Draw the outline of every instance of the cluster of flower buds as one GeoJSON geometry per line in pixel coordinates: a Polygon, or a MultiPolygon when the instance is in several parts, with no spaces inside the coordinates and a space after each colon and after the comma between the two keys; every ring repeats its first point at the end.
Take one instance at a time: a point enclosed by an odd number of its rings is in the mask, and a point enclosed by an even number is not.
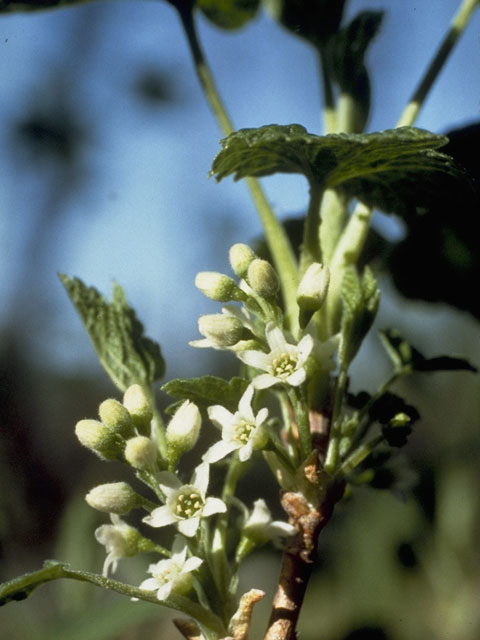
{"type": "Polygon", "coordinates": [[[136,469],[154,469],[156,462],[156,448],[149,437],[153,414],[150,402],[143,388],[137,384],[133,384],[127,389],[124,395],[123,402],[113,398],[107,399],[100,404],[98,412],[99,419],[83,419],[76,423],[75,432],[81,444],[88,448],[101,458],[105,460],[112,460],[116,459],[125,460],[136,469]]]}

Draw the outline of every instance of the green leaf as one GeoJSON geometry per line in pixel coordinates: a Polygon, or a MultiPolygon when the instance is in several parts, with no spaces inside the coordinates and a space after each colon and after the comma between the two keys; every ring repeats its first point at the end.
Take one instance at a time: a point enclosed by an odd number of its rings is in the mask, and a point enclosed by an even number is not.
{"type": "Polygon", "coordinates": [[[233,175],[235,180],[248,176],[260,177],[279,173],[297,173],[305,175],[309,181],[323,188],[340,188],[347,196],[358,198],[370,206],[378,208],[386,212],[406,216],[415,215],[420,207],[424,211],[432,207],[448,194],[470,187],[469,181],[464,171],[457,166],[451,158],[434,150],[447,142],[447,138],[414,127],[406,127],[370,134],[330,134],[323,137],[308,133],[300,124],[285,125],[268,125],[253,129],[242,129],[231,134],[221,141],[222,149],[213,161],[211,173],[218,181],[229,175],[233,175]]]}
{"type": "Polygon", "coordinates": [[[258,10],[260,0],[197,0],[196,5],[209,20],[219,27],[226,29],[234,29],[242,27],[245,23],[254,18],[258,10]]]}
{"type": "Polygon", "coordinates": [[[307,40],[320,48],[325,45],[328,40],[337,30],[341,20],[344,6],[346,0],[263,0],[273,17],[295,34],[307,40]]]}
{"type": "Polygon", "coordinates": [[[60,274],[60,278],[80,316],[96,351],[100,362],[116,386],[124,392],[131,384],[137,383],[149,387],[164,375],[165,366],[159,345],[144,335],[143,325],[137,318],[134,310],[128,305],[122,288],[115,283],[111,302],[107,302],[101,294],[93,287],[88,287],[78,278],[70,279],[67,275],[60,274]]]}
{"type": "Polygon", "coordinates": [[[239,377],[235,377],[228,381],[215,376],[207,375],[199,378],[179,379],[175,379],[168,382],[161,389],[173,397],[183,400],[188,399],[200,406],[208,406],[216,404],[220,404],[231,411],[236,411],[238,408],[238,402],[248,385],[248,380],[239,377]]]}
{"type": "Polygon", "coordinates": [[[334,76],[342,92],[356,95],[359,80],[366,71],[365,64],[365,55],[369,46],[379,30],[383,16],[383,11],[364,11],[355,17],[348,26],[340,30],[334,37],[330,46],[332,50],[332,60],[334,76]]]}
{"type": "Polygon", "coordinates": [[[412,346],[394,329],[379,330],[379,335],[383,345],[392,361],[397,372],[403,372],[414,371],[423,372],[446,371],[461,370],[477,372],[477,368],[471,364],[465,359],[460,357],[442,356],[431,358],[427,358],[420,353],[417,349],[412,346]]]}
{"type": "Polygon", "coordinates": [[[380,298],[380,291],[376,281],[370,269],[366,266],[362,278],[359,277],[356,267],[351,264],[345,271],[342,286],[342,292],[343,310],[341,324],[341,340],[339,352],[339,361],[342,369],[345,371],[356,355],[376,316],[380,298]]]}

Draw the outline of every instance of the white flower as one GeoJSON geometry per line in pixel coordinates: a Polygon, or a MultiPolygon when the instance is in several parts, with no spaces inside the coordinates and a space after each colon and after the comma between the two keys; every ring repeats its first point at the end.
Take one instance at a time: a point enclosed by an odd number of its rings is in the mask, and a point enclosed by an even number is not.
{"type": "Polygon", "coordinates": [[[224,457],[233,451],[238,449],[239,459],[243,462],[250,458],[253,450],[261,449],[266,445],[268,438],[263,425],[268,415],[268,409],[262,408],[255,417],[251,404],[254,392],[254,387],[249,385],[239,401],[238,410],[233,414],[221,405],[215,405],[208,408],[208,414],[212,422],[222,430],[222,440],[214,444],[204,455],[202,459],[206,462],[212,463],[224,457]]]}
{"type": "Polygon", "coordinates": [[[156,563],[149,566],[148,571],[154,577],[145,579],[139,586],[139,588],[151,591],[157,590],[157,598],[162,601],[167,599],[172,592],[184,595],[191,589],[193,578],[191,574],[202,564],[203,560],[195,556],[187,557],[187,547],[185,539],[180,536],[176,536],[172,549],[172,558],[161,560],[156,563]]]}
{"type": "Polygon", "coordinates": [[[116,571],[120,559],[134,555],[138,552],[138,547],[137,543],[140,535],[137,530],[126,523],[116,514],[110,514],[112,525],[102,525],[95,530],[95,536],[98,542],[106,547],[107,555],[103,568],[103,576],[107,577],[110,567],[112,568],[112,573],[116,571]]]}
{"type": "Polygon", "coordinates": [[[190,484],[182,485],[177,476],[169,472],[160,472],[157,477],[160,487],[166,497],[166,504],[155,509],[143,521],[153,527],[160,527],[176,523],[180,532],[187,537],[194,536],[200,524],[200,518],[227,511],[224,502],[218,498],[206,497],[206,492],[209,480],[209,467],[208,463],[201,463],[194,471],[190,484]]]}
{"type": "Polygon", "coordinates": [[[268,354],[260,351],[248,350],[236,353],[239,358],[248,365],[267,372],[256,376],[251,382],[256,389],[262,389],[270,387],[278,383],[283,383],[293,386],[300,386],[306,378],[305,364],[313,348],[313,338],[308,334],[303,337],[297,345],[288,343],[281,329],[272,322],[268,322],[265,329],[265,336],[270,349],[268,354]]]}
{"type": "Polygon", "coordinates": [[[269,540],[278,541],[278,538],[292,535],[298,532],[294,526],[282,521],[272,521],[271,513],[263,499],[257,499],[254,503],[252,512],[245,523],[242,534],[255,540],[259,544],[265,543],[269,540]]]}

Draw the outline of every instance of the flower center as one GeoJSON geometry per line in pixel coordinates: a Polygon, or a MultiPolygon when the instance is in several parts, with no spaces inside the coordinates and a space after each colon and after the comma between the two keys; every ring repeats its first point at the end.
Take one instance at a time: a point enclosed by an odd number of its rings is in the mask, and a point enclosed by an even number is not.
{"type": "Polygon", "coordinates": [[[278,378],[284,379],[291,375],[295,370],[297,365],[297,361],[296,357],[290,354],[284,352],[272,360],[271,369],[272,375],[278,378]]]}
{"type": "Polygon", "coordinates": [[[255,428],[255,425],[248,422],[242,419],[234,426],[234,437],[235,441],[243,445],[247,443],[250,439],[251,435],[255,428]]]}
{"type": "Polygon", "coordinates": [[[178,518],[187,519],[200,515],[204,504],[203,500],[200,493],[194,490],[189,490],[180,493],[177,497],[175,508],[175,514],[178,518]]]}
{"type": "Polygon", "coordinates": [[[159,585],[163,585],[173,581],[177,577],[181,570],[181,568],[173,562],[171,562],[160,571],[153,574],[159,585]]]}

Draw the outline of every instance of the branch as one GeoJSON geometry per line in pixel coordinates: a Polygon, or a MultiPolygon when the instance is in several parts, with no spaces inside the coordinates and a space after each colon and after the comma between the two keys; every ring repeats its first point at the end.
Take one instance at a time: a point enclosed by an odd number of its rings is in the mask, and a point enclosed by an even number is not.
{"type": "MultiPolygon", "coordinates": [[[[296,640],[296,626],[307,587],[314,565],[318,536],[333,514],[334,506],[343,495],[344,487],[343,483],[339,485],[332,485],[326,492],[324,499],[318,507],[314,507],[302,494],[294,492],[286,492],[282,498],[282,506],[289,516],[289,521],[297,527],[298,533],[288,539],[283,556],[282,567],[268,628],[264,640],[296,640]]],[[[322,472],[313,471],[317,476],[317,480],[325,476],[322,472]]],[[[309,471],[306,467],[305,474],[308,478],[309,471]]]]}

